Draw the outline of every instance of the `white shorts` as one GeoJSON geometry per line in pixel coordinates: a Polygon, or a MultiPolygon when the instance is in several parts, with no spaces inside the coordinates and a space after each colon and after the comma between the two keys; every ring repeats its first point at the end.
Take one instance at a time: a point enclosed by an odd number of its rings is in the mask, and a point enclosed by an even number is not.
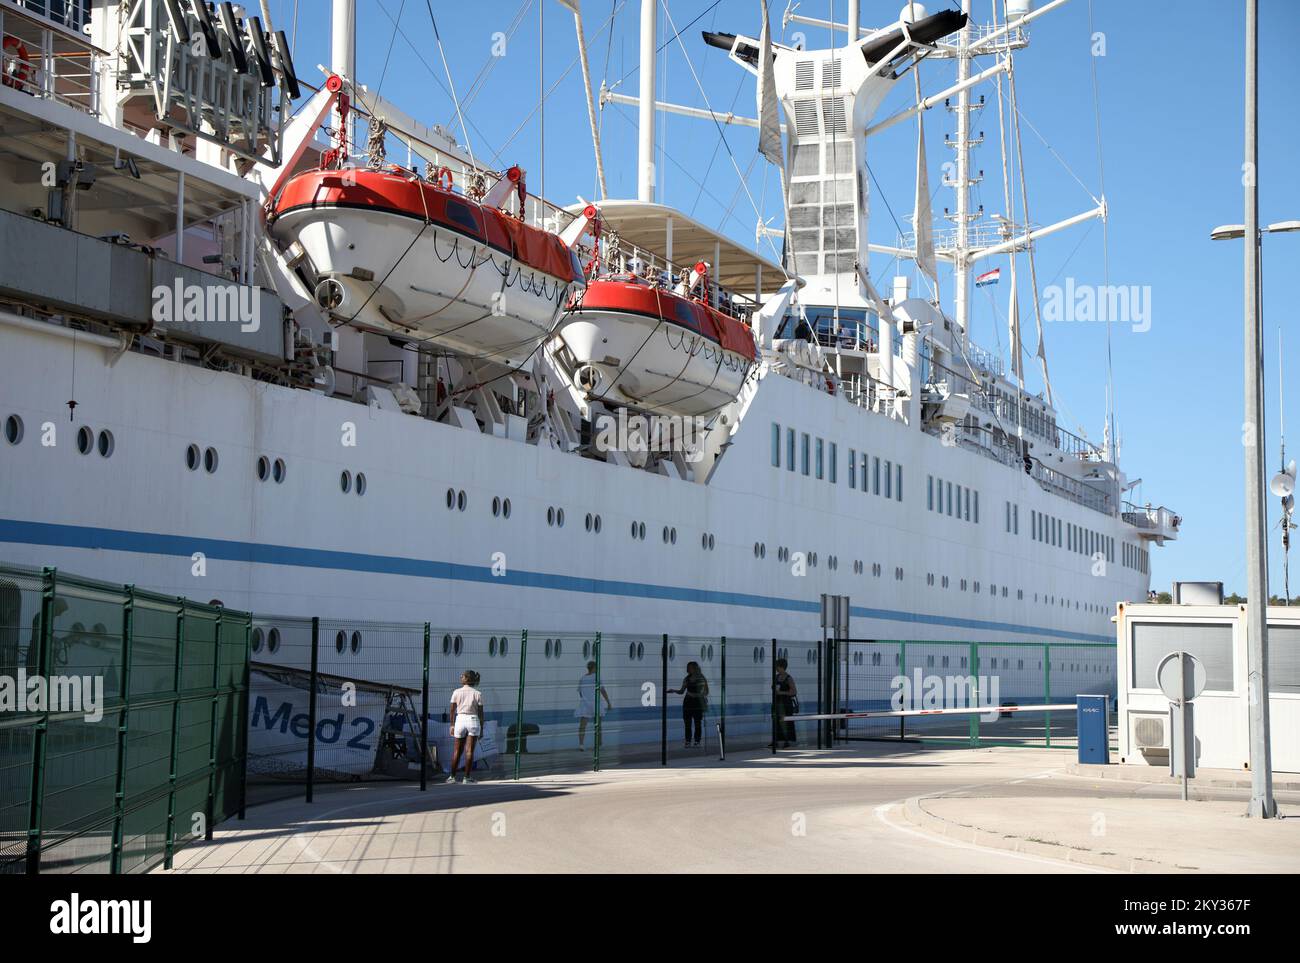
{"type": "Polygon", "coordinates": [[[454,737],[458,739],[468,736],[481,737],[481,721],[477,716],[462,714],[457,714],[454,724],[454,737]]]}

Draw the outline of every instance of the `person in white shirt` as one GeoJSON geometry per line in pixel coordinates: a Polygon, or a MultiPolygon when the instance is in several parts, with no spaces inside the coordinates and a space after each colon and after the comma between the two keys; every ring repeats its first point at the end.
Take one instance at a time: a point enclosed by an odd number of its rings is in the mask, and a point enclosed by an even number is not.
{"type": "Polygon", "coordinates": [[[481,692],[476,687],[481,676],[474,670],[467,670],[461,674],[461,686],[452,693],[450,703],[451,734],[454,739],[454,749],[450,772],[446,782],[453,783],[463,754],[464,758],[464,772],[463,783],[467,784],[475,782],[471,775],[473,767],[475,745],[482,732],[484,713],[484,704],[481,692]]]}
{"type": "MultiPolygon", "coordinates": [[[[596,662],[590,660],[586,666],[586,674],[580,678],[577,688],[579,696],[579,704],[574,713],[575,717],[579,719],[579,730],[578,735],[580,752],[585,749],[585,738],[588,721],[596,718],[599,710],[598,697],[604,699],[605,711],[612,710],[612,702],[603,684],[597,690],[596,679],[596,662]]],[[[602,718],[605,713],[601,711],[602,718]]]]}

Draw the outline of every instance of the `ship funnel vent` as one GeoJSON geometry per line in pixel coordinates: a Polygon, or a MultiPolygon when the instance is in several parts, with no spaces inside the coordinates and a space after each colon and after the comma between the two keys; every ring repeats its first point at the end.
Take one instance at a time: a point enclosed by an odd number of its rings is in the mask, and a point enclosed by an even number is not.
{"type": "Polygon", "coordinates": [[[838,88],[841,83],[841,60],[837,58],[824,62],[822,73],[822,84],[823,88],[838,88]]]}
{"type": "Polygon", "coordinates": [[[811,90],[814,88],[815,68],[814,62],[810,60],[798,61],[795,66],[795,90],[800,91],[811,90]]]}
{"type": "Polygon", "coordinates": [[[818,122],[817,102],[811,101],[794,102],[795,122],[795,132],[797,136],[815,136],[819,134],[820,130],[818,122]]]}

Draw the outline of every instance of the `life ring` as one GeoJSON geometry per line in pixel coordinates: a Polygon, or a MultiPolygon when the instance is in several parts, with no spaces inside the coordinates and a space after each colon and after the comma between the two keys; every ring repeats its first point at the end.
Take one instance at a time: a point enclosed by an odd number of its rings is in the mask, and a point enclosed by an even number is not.
{"type": "Polygon", "coordinates": [[[445,166],[441,166],[435,173],[433,179],[435,185],[448,192],[452,191],[453,183],[453,178],[451,170],[445,166]]]}
{"type": "Polygon", "coordinates": [[[6,36],[3,42],[3,52],[4,56],[3,69],[0,73],[0,81],[6,86],[22,91],[33,81],[34,74],[28,49],[19,39],[13,36],[6,36]]]}

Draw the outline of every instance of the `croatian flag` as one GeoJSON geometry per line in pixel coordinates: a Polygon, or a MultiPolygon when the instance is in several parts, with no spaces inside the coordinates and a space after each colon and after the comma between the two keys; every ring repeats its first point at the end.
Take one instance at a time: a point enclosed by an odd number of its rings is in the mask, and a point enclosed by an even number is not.
{"type": "Polygon", "coordinates": [[[1000,278],[1000,267],[987,272],[978,276],[975,280],[975,286],[980,287],[997,283],[1000,278]]]}

